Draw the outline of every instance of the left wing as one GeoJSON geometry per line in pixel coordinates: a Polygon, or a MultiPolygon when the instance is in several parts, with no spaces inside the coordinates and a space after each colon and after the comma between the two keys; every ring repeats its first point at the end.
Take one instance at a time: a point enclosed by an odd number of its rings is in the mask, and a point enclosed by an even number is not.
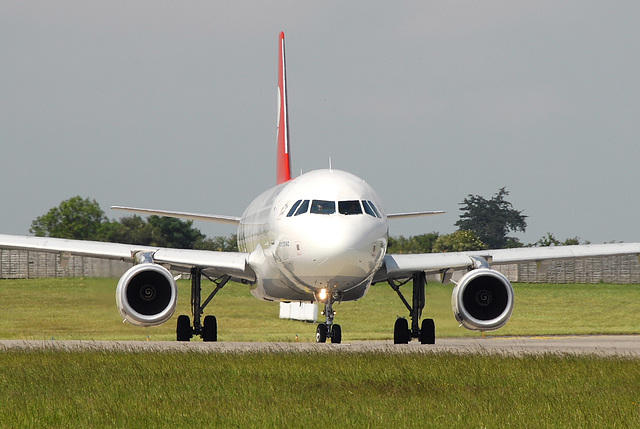
{"type": "MultiPolygon", "coordinates": [[[[536,248],[526,248],[426,254],[386,254],[382,267],[374,275],[373,282],[387,281],[400,296],[399,288],[407,279],[412,279],[413,295],[413,306],[406,299],[402,298],[410,312],[412,323],[411,333],[426,332],[424,339],[420,333],[422,343],[431,343],[435,337],[432,319],[425,319],[428,323],[419,330],[418,322],[425,304],[425,287],[427,274],[439,274],[443,284],[452,280],[455,284],[452,295],[452,307],[454,315],[460,324],[470,330],[487,331],[498,329],[506,324],[512,313],[514,302],[514,293],[512,285],[504,275],[490,267],[490,263],[511,263],[587,257],[640,254],[640,243],[617,243],[613,244],[564,246],[536,248]],[[453,274],[462,271],[462,275],[453,280],[453,274]]],[[[408,338],[407,328],[401,325],[394,334],[394,342],[407,342],[408,338]]]]}
{"type": "Polygon", "coordinates": [[[536,262],[553,259],[570,259],[588,257],[623,255],[640,255],[640,243],[613,243],[609,244],[585,245],[522,248],[461,252],[418,254],[386,254],[382,268],[375,274],[374,281],[383,281],[389,279],[409,278],[416,272],[435,273],[450,269],[473,269],[479,258],[483,259],[487,264],[496,263],[502,264],[524,262],[536,262]]]}

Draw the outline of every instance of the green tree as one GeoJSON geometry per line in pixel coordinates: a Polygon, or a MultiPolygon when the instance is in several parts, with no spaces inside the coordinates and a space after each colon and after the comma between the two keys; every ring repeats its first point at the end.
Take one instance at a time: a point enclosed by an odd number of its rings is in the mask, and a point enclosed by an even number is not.
{"type": "Polygon", "coordinates": [[[96,201],[76,196],[64,201],[33,221],[29,231],[36,236],[43,236],[84,240],[107,241],[130,244],[148,245],[152,246],[190,249],[195,247],[197,243],[206,241],[207,237],[196,228],[192,226],[193,221],[184,221],[174,218],[151,216],[146,220],[137,215],[122,218],[118,221],[108,219],[96,201]]]}
{"type": "Polygon", "coordinates": [[[104,213],[97,202],[88,198],[84,199],[79,196],[76,196],[61,202],[58,207],[52,208],[45,214],[36,218],[32,223],[29,232],[37,236],[44,237],[53,237],[83,240],[100,240],[103,229],[103,223],[108,221],[104,213]]]}
{"type": "Polygon", "coordinates": [[[200,240],[196,243],[194,248],[200,250],[224,251],[225,252],[238,252],[237,241],[237,234],[233,234],[228,237],[218,236],[212,238],[206,237],[200,240]]]}
{"type": "Polygon", "coordinates": [[[388,246],[388,251],[391,253],[401,254],[416,253],[431,253],[433,250],[433,246],[439,235],[436,231],[431,233],[423,234],[407,238],[401,235],[396,237],[389,237],[388,246]]]}
{"type": "Polygon", "coordinates": [[[460,209],[463,213],[455,224],[460,230],[467,230],[474,231],[483,243],[492,248],[522,247],[522,245],[517,238],[508,237],[509,231],[518,231],[525,232],[527,216],[522,214],[523,210],[517,210],[504,198],[510,194],[504,186],[489,200],[477,195],[468,195],[460,205],[460,209]]]}
{"type": "Polygon", "coordinates": [[[198,241],[207,237],[198,230],[192,226],[193,221],[189,220],[185,221],[174,218],[153,215],[149,217],[147,222],[151,229],[151,245],[163,247],[192,249],[198,241]]]}
{"type": "Polygon", "coordinates": [[[459,230],[449,234],[440,236],[435,242],[433,249],[434,252],[455,252],[481,250],[488,248],[473,231],[467,230],[459,230]]]}
{"type": "Polygon", "coordinates": [[[137,215],[120,218],[120,221],[112,221],[103,225],[103,234],[105,241],[129,244],[151,245],[152,241],[152,230],[150,225],[144,219],[137,215]]]}
{"type": "Polygon", "coordinates": [[[533,246],[540,247],[560,246],[575,245],[580,245],[580,238],[576,236],[576,237],[566,239],[562,242],[555,238],[553,234],[547,231],[547,234],[538,240],[533,246]]]}

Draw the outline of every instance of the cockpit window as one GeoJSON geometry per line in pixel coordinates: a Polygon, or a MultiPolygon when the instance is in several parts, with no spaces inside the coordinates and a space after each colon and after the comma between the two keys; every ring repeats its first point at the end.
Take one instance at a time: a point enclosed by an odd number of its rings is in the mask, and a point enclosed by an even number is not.
{"type": "Polygon", "coordinates": [[[373,202],[365,200],[362,201],[362,202],[365,209],[365,212],[371,216],[372,216],[380,218],[382,217],[373,202]]]}
{"type": "Polygon", "coordinates": [[[376,206],[372,201],[368,201],[370,205],[376,214],[378,218],[382,218],[382,217],[379,211],[376,206]]]}
{"type": "Polygon", "coordinates": [[[357,215],[362,214],[362,208],[358,200],[349,200],[347,201],[338,201],[338,207],[339,213],[346,215],[357,215]]]}
{"type": "Polygon", "coordinates": [[[295,212],[295,216],[298,216],[307,212],[309,207],[309,200],[304,200],[300,205],[297,211],[295,212]]]}
{"type": "MultiPolygon", "coordinates": [[[[292,205],[287,214],[287,217],[298,216],[309,212],[315,214],[321,214],[328,215],[336,213],[336,202],[324,200],[298,200],[292,205]]],[[[343,215],[360,215],[365,213],[373,217],[381,218],[382,217],[373,202],[366,200],[346,200],[337,202],[338,212],[343,215]]]]}
{"type": "Polygon", "coordinates": [[[298,200],[291,208],[287,215],[287,217],[289,217],[293,216],[293,215],[300,204],[301,204],[302,200],[298,200]]]}
{"type": "Polygon", "coordinates": [[[365,213],[373,217],[376,217],[375,213],[371,207],[368,201],[364,200],[362,201],[365,213]]]}
{"type": "Polygon", "coordinates": [[[317,200],[313,200],[311,207],[311,213],[318,214],[331,214],[335,213],[335,202],[333,201],[317,200]]]}

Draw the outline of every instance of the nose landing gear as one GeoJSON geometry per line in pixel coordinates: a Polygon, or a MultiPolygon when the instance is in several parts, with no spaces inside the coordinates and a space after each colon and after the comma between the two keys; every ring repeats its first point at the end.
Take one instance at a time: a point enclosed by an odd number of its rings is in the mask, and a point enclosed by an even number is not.
{"type": "Polygon", "coordinates": [[[341,343],[342,336],[341,325],[333,323],[335,313],[333,310],[333,304],[339,297],[335,294],[328,294],[325,300],[325,307],[323,313],[325,316],[325,323],[322,323],[317,326],[316,335],[316,343],[325,343],[328,337],[332,343],[337,344],[341,343]]]}

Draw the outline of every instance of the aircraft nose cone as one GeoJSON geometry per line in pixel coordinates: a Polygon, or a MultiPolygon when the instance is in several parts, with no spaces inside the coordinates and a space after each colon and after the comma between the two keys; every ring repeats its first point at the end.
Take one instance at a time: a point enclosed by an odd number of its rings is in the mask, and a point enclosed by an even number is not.
{"type": "Polygon", "coordinates": [[[312,288],[317,288],[330,286],[346,290],[361,283],[377,269],[383,253],[380,233],[363,227],[355,222],[346,222],[342,219],[328,219],[323,225],[305,233],[304,240],[296,243],[298,255],[284,264],[290,273],[295,273],[296,277],[312,288]]]}

